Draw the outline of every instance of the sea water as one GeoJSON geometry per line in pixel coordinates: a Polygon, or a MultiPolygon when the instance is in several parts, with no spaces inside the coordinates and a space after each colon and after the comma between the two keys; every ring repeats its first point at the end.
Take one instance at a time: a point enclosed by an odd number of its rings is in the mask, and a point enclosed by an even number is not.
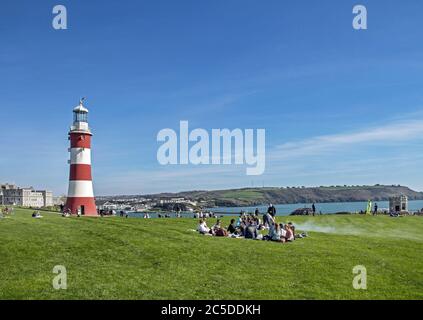
{"type": "MultiPolygon", "coordinates": [[[[356,212],[365,211],[367,207],[367,201],[362,202],[344,202],[322,203],[316,203],[316,213],[322,212],[322,214],[333,214],[341,212],[350,212],[354,213],[356,212]]],[[[254,212],[257,207],[261,213],[267,212],[267,206],[250,206],[248,207],[222,207],[205,209],[204,211],[211,211],[217,213],[217,215],[238,215],[241,211],[250,212],[254,212]]],[[[311,208],[312,204],[310,203],[301,203],[297,204],[291,204],[275,205],[277,211],[277,215],[282,216],[290,215],[295,210],[301,208],[311,208]]],[[[423,200],[413,200],[409,202],[409,211],[420,211],[423,207],[423,200]]],[[[377,201],[373,203],[372,209],[374,208],[374,204],[378,203],[378,211],[389,211],[389,201],[377,201]]],[[[190,212],[182,212],[181,214],[183,218],[194,218],[194,213],[190,212]]],[[[138,213],[130,212],[127,216],[132,217],[143,218],[144,213],[138,213]]],[[[158,218],[158,213],[154,212],[149,212],[150,218],[158,218]]],[[[171,212],[171,217],[175,218],[176,214],[171,212]]],[[[164,217],[163,213],[160,214],[164,217]]]]}
{"type": "MultiPolygon", "coordinates": [[[[322,203],[315,203],[316,209],[316,213],[322,212],[322,214],[333,214],[341,212],[356,212],[365,211],[367,207],[367,201],[362,202],[344,202],[322,203]]],[[[239,214],[241,210],[248,212],[254,212],[257,207],[262,214],[267,211],[267,206],[258,206],[258,207],[251,206],[249,207],[223,207],[210,209],[210,211],[228,214],[239,214]]],[[[300,203],[298,204],[292,204],[274,205],[277,211],[277,215],[289,215],[298,208],[311,208],[312,203],[300,203]]],[[[414,200],[409,202],[409,211],[420,211],[423,207],[423,200],[414,200]]],[[[376,201],[372,203],[372,211],[376,202],[378,206],[378,211],[389,211],[389,201],[376,201]]]]}

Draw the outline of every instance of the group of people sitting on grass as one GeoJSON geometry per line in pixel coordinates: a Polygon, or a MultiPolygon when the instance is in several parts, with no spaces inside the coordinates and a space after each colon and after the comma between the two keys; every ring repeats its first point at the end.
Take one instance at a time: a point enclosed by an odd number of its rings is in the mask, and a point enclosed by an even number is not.
{"type": "MultiPolygon", "coordinates": [[[[71,217],[72,216],[72,212],[71,209],[67,208],[68,209],[62,210],[62,212],[61,216],[67,218],[67,217],[71,217]]],[[[76,213],[77,218],[78,217],[81,217],[82,213],[81,215],[81,211],[79,208],[76,213]]]]}
{"type": "Polygon", "coordinates": [[[277,223],[275,217],[269,214],[266,217],[264,222],[261,221],[257,213],[248,215],[243,212],[238,219],[232,219],[228,227],[224,228],[220,219],[211,227],[208,226],[205,218],[199,219],[198,231],[200,234],[221,237],[227,237],[274,241],[283,243],[286,242],[293,242],[295,239],[307,237],[306,233],[296,234],[295,226],[290,222],[286,224],[277,223]],[[263,235],[263,231],[268,230],[267,235],[263,235]]]}

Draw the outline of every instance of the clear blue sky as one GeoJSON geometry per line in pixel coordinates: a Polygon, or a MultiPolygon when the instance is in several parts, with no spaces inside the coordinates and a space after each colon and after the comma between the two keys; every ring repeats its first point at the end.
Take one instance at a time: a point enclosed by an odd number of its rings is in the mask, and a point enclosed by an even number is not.
{"type": "Polygon", "coordinates": [[[93,173],[96,194],[133,194],[182,190],[226,188],[249,186],[301,186],[359,184],[400,184],[423,190],[423,23],[423,2],[419,0],[395,1],[329,1],[233,0],[75,1],[49,1],[18,0],[0,2],[0,97],[1,127],[0,182],[14,182],[20,185],[51,189],[57,194],[66,193],[68,176],[67,131],[72,120],[72,110],[81,96],[86,96],[94,138],[93,143],[93,173]],[[266,128],[267,165],[265,175],[257,177],[245,176],[245,167],[233,166],[160,166],[156,160],[158,130],[178,127],[180,120],[189,120],[191,128],[266,128]],[[357,31],[352,28],[352,7],[360,2],[368,8],[368,31],[357,31]],[[64,4],[68,11],[68,30],[54,30],[51,25],[53,5],[64,4]]]}

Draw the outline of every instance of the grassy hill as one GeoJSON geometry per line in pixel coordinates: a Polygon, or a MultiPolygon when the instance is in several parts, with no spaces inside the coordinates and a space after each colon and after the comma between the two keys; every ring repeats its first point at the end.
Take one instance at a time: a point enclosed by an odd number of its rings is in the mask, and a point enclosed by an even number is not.
{"type": "Polygon", "coordinates": [[[423,299],[423,217],[408,217],[396,219],[386,217],[346,216],[289,217],[300,229],[309,230],[310,237],[286,244],[238,239],[226,239],[201,236],[190,230],[196,228],[196,221],[192,219],[128,219],[115,217],[111,218],[63,218],[51,213],[43,213],[44,219],[30,218],[31,210],[17,210],[16,215],[0,219],[0,299],[423,299]],[[53,268],[56,264],[66,266],[68,275],[68,289],[57,291],[52,288],[53,268]],[[359,291],[352,289],[353,271],[355,265],[365,265],[368,275],[368,289],[359,291]]]}
{"type": "Polygon", "coordinates": [[[206,201],[212,206],[226,206],[230,207],[237,206],[252,206],[271,203],[276,204],[310,203],[314,202],[318,203],[327,202],[343,202],[366,201],[369,199],[376,201],[388,200],[390,196],[407,195],[410,200],[419,200],[423,199],[423,193],[414,191],[407,187],[401,186],[395,186],[377,185],[375,186],[343,186],[321,187],[307,188],[303,187],[291,188],[250,188],[226,190],[204,191],[192,191],[177,193],[176,194],[166,193],[155,195],[148,195],[147,197],[157,198],[164,197],[183,197],[197,201],[206,201]]]}

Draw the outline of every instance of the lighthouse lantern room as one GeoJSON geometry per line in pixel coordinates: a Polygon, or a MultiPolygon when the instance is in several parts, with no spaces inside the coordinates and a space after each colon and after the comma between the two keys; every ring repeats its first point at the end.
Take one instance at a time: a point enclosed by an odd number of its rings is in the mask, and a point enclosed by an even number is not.
{"type": "Polygon", "coordinates": [[[74,214],[89,216],[97,216],[97,212],[95,202],[93,189],[91,169],[91,140],[92,134],[88,125],[88,109],[83,104],[83,99],[81,99],[79,105],[73,109],[74,116],[74,120],[69,132],[70,148],[70,169],[68,195],[65,207],[65,211],[74,214]]]}

